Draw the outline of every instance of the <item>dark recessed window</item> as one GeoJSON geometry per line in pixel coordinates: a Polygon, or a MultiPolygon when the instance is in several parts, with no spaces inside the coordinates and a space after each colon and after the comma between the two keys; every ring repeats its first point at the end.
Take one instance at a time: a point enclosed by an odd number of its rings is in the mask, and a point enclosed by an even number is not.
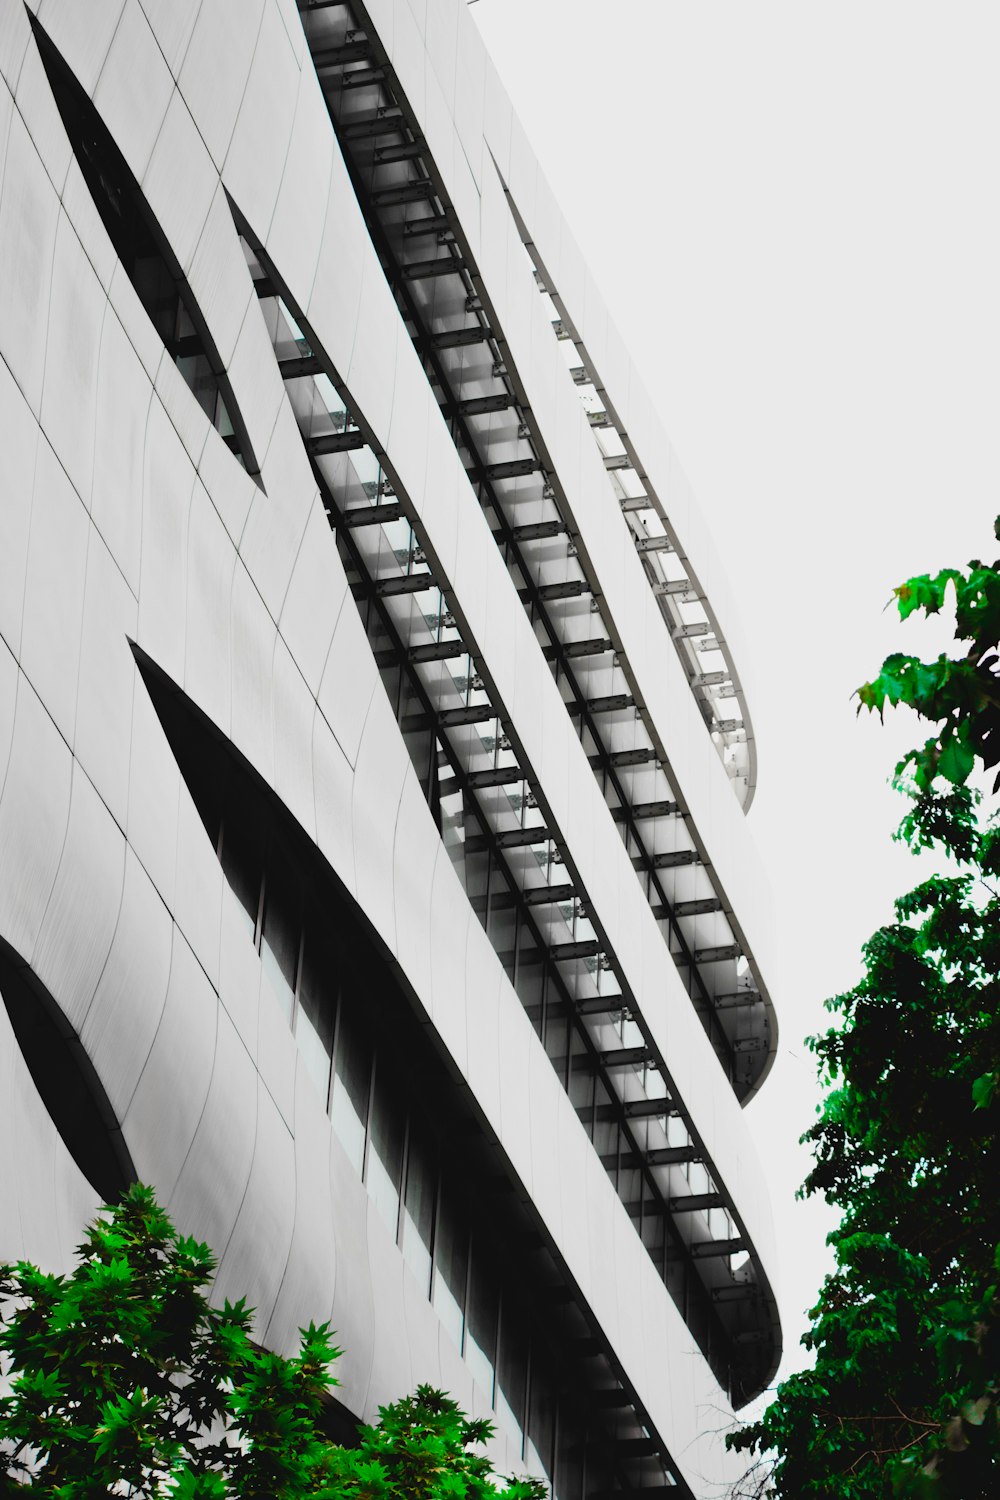
{"type": "Polygon", "coordinates": [[[137,1176],[108,1097],[85,1050],[57,1003],[13,950],[0,939],[0,990],[15,1036],[38,1093],[73,1160],[92,1187],[105,1202],[114,1203],[137,1176]]]}
{"type": "Polygon", "coordinates": [[[257,479],[259,471],[223,365],[207,326],[177,261],[134,176],[95,107],[41,27],[32,17],[33,29],[52,92],[82,174],[116,252],[148,316],[203,411],[241,464],[257,479]]]}

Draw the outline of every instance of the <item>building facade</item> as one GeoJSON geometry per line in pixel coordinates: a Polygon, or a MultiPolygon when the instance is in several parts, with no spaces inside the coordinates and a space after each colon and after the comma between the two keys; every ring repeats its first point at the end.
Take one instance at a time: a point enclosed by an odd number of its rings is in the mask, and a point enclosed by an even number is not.
{"type": "Polygon", "coordinates": [[[249,1296],[263,1343],[287,1351],[305,1321],[330,1318],[342,1346],[339,1399],[356,1419],[427,1380],[496,1423],[496,1468],[541,1473],[561,1500],[660,1488],[700,1497],[720,1493],[728,1470],[721,1437],[736,1408],[767,1385],[780,1355],[767,1190],[740,1114],[774,1057],[766,891],[743,821],[757,777],[754,742],[727,592],[699,511],[510,107],[466,5],[443,0],[10,0],[0,11],[0,1006],[1,1254],[64,1267],[92,1209],[134,1176],[153,1184],[177,1223],[219,1252],[218,1294],[249,1296]]]}

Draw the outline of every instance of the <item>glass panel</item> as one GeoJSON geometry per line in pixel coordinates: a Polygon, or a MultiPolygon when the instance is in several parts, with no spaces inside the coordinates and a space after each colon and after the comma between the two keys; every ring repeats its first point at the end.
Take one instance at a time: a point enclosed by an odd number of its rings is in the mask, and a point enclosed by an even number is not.
{"type": "Polygon", "coordinates": [[[409,1137],[405,1195],[403,1210],[402,1243],[403,1254],[424,1294],[429,1294],[431,1277],[434,1215],[437,1177],[433,1151],[421,1133],[417,1124],[411,1119],[409,1137]]]}
{"type": "Polygon", "coordinates": [[[493,1266],[487,1261],[479,1249],[474,1248],[472,1260],[465,1355],[474,1377],[492,1403],[493,1398],[498,1308],[498,1286],[493,1266]]]}
{"type": "Polygon", "coordinates": [[[331,1117],[334,1129],[359,1175],[363,1172],[372,1060],[370,1043],[366,1034],[361,1029],[351,1007],[352,996],[346,995],[341,999],[336,1041],[333,1088],[331,1099],[331,1117]]]}
{"type": "Polygon", "coordinates": [[[376,1058],[370,1137],[366,1176],[368,1190],[395,1240],[398,1229],[405,1119],[399,1078],[381,1050],[376,1058]]]}
{"type": "Polygon", "coordinates": [[[324,941],[314,923],[307,928],[304,944],[294,1029],[296,1038],[308,1071],[326,1108],[329,1093],[338,977],[335,952],[332,944],[324,941]]]}
{"type": "Polygon", "coordinates": [[[432,1302],[442,1321],[457,1346],[461,1350],[464,1328],[468,1246],[468,1232],[460,1202],[453,1188],[442,1182],[434,1253],[434,1269],[432,1302]]]}

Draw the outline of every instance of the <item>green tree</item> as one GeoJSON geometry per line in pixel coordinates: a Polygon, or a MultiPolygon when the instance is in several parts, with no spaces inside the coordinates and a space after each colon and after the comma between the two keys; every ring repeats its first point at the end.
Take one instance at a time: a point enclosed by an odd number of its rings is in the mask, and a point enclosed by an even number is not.
{"type": "Polygon", "coordinates": [[[381,1411],[379,1425],[362,1429],[358,1448],[338,1448],[324,1434],[324,1402],[335,1383],[331,1367],[338,1354],[326,1324],[301,1330],[300,1350],[290,1360],[255,1347],[251,1337],[252,1315],[244,1301],[213,1308],[205,1295],[216,1263],[207,1246],[177,1234],[149,1188],[135,1184],[117,1207],[104,1210],[86,1232],[75,1269],[67,1276],[46,1274],[27,1262],[0,1268],[0,1298],[8,1305],[0,1343],[10,1393],[0,1399],[0,1493],[91,1500],[119,1494],[149,1500],[347,1500],[538,1500],[546,1492],[537,1481],[493,1483],[486,1457],[468,1450],[491,1436],[489,1423],[468,1421],[449,1398],[429,1387],[381,1411]]]}
{"type": "Polygon", "coordinates": [[[907,704],[935,730],[896,767],[895,780],[910,802],[898,834],[915,852],[934,850],[947,857],[943,868],[895,903],[896,921],[878,931],[863,948],[865,976],[852,990],[826,1003],[839,1024],[811,1041],[826,1090],[818,1120],[806,1135],[816,1159],[803,1192],[822,1192],[843,1214],[830,1238],[836,1265],[820,1292],[803,1345],[815,1353],[815,1366],[784,1381],[762,1419],[730,1437],[730,1445],[761,1456],[743,1492],[771,1493],[792,1500],[881,1500],[885,1497],[964,1500],[1000,1495],[1000,1199],[997,1162],[1000,1041],[1000,826],[981,816],[980,795],[968,785],[977,762],[987,772],[1000,764],[1000,686],[995,675],[1000,637],[1000,566],[972,562],[966,572],[950,569],[908,580],[895,591],[901,617],[939,612],[953,594],[960,654],[927,663],[911,656],[891,655],[876,679],[859,690],[861,705],[882,714],[887,705],[907,704]]]}

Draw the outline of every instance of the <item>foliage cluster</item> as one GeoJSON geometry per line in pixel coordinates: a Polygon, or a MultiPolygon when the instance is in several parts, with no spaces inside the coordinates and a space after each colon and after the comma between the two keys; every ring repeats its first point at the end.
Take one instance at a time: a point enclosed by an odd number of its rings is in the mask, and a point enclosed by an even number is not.
{"type": "Polygon", "coordinates": [[[135,1184],[117,1207],[104,1211],[88,1229],[76,1268],[67,1276],[50,1275],[27,1263],[0,1268],[0,1296],[7,1304],[0,1342],[10,1393],[0,1398],[0,1494],[94,1500],[121,1494],[144,1500],[439,1500],[540,1500],[545,1490],[535,1481],[494,1484],[486,1456],[471,1450],[492,1434],[488,1422],[468,1420],[451,1399],[427,1386],[380,1412],[379,1425],[361,1428],[357,1447],[338,1447],[324,1434],[324,1406],[335,1381],[330,1368],[337,1355],[327,1324],[302,1330],[299,1352],[290,1360],[258,1348],[251,1339],[252,1314],[243,1301],[213,1308],[206,1294],[216,1262],[208,1247],[178,1234],[148,1188],[135,1184]]]}
{"type": "Polygon", "coordinates": [[[934,725],[935,732],[896,767],[896,780],[911,802],[898,834],[916,851],[938,850],[952,873],[932,875],[895,903],[896,921],[877,932],[863,948],[865,976],[852,990],[827,1002],[838,1024],[811,1042],[827,1089],[818,1120],[807,1134],[816,1162],[803,1191],[823,1193],[843,1214],[831,1237],[836,1269],[824,1282],[803,1344],[815,1354],[815,1366],[784,1381],[762,1419],[729,1438],[732,1446],[770,1457],[773,1463],[755,1468],[761,1491],[796,1500],[972,1499],[1000,1494],[1000,1198],[997,1191],[1000,1023],[1000,826],[980,817],[980,797],[967,784],[977,761],[988,771],[1000,763],[1000,686],[993,674],[1000,637],[1000,566],[972,562],[966,574],[953,570],[911,579],[895,591],[901,617],[938,611],[953,588],[961,655],[926,663],[902,654],[888,657],[878,677],[859,691],[862,705],[881,713],[885,705],[906,704],[934,725]]]}

